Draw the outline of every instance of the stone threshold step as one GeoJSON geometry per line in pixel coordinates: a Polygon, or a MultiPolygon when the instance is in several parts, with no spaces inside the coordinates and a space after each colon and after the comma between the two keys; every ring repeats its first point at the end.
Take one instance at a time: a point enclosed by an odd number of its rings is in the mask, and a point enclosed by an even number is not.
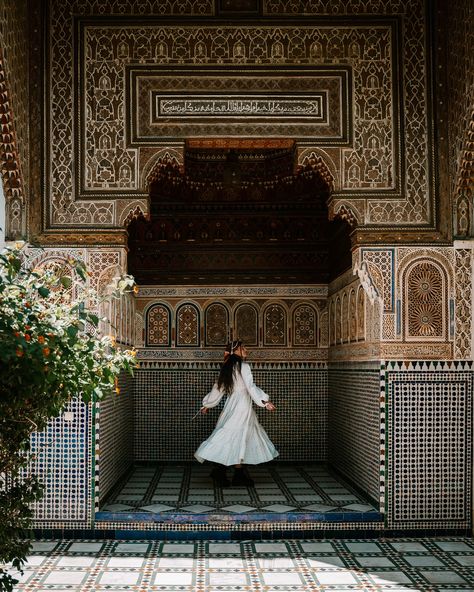
{"type": "Polygon", "coordinates": [[[338,523],[383,522],[383,514],[374,511],[366,512],[330,512],[326,513],[316,512],[286,512],[282,513],[264,512],[229,514],[223,512],[201,513],[175,512],[158,513],[148,512],[114,512],[100,511],[95,514],[95,522],[125,522],[143,523],[184,524],[211,524],[266,523],[288,523],[321,522],[338,523]]]}

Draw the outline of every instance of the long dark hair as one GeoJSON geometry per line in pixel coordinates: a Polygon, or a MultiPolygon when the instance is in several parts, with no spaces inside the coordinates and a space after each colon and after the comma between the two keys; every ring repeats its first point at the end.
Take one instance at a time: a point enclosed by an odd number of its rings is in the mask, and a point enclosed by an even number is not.
{"type": "Polygon", "coordinates": [[[234,353],[243,343],[239,340],[234,340],[226,345],[224,357],[224,362],[221,368],[217,384],[219,389],[223,389],[224,393],[227,395],[231,394],[233,388],[234,376],[234,372],[236,367],[240,373],[242,362],[242,358],[234,353]]]}

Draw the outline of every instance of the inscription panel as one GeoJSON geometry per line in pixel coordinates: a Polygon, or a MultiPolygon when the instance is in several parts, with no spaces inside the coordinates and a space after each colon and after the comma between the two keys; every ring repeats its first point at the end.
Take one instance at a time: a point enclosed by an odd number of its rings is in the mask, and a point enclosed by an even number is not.
{"type": "Polygon", "coordinates": [[[307,117],[321,121],[327,120],[327,93],[317,93],[313,96],[299,96],[281,98],[277,95],[261,98],[256,95],[252,97],[235,95],[227,95],[192,96],[188,96],[184,99],[165,96],[152,93],[153,97],[154,110],[152,114],[152,123],[156,123],[160,117],[191,117],[195,116],[206,117],[233,117],[237,116],[246,118],[253,117],[307,117]]]}
{"type": "Polygon", "coordinates": [[[352,124],[350,106],[351,68],[318,69],[279,68],[269,71],[265,68],[248,68],[217,70],[213,68],[183,69],[175,68],[131,66],[127,68],[127,91],[125,100],[127,129],[127,143],[130,148],[150,144],[161,145],[181,139],[200,136],[225,137],[236,135],[247,137],[295,137],[302,143],[321,141],[326,145],[350,145],[352,124]]]}

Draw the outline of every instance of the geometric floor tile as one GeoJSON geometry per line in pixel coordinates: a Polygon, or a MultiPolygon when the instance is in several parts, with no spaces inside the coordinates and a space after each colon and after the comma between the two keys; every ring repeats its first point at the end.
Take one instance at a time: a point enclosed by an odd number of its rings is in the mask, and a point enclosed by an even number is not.
{"type": "Polygon", "coordinates": [[[369,505],[365,504],[349,504],[349,505],[342,506],[344,510],[348,510],[362,512],[368,512],[374,509],[373,508],[373,507],[369,505]]]}
{"type": "Polygon", "coordinates": [[[230,512],[235,513],[243,513],[252,511],[256,509],[255,507],[248,506],[237,504],[234,505],[221,507],[223,508],[220,509],[230,512]]]}
{"type": "Polygon", "coordinates": [[[274,504],[272,505],[266,506],[262,508],[264,510],[277,513],[285,513],[290,512],[296,509],[294,506],[290,506],[283,504],[274,504]]]}
{"type": "MultiPolygon", "coordinates": [[[[224,488],[216,486],[210,474],[212,466],[191,462],[176,464],[158,463],[147,465],[135,465],[111,490],[101,508],[101,512],[125,513],[130,521],[134,512],[144,511],[159,514],[173,509],[178,513],[182,510],[193,512],[189,507],[202,506],[201,512],[209,514],[223,512],[239,513],[276,512],[311,512],[322,513],[340,511],[344,513],[377,512],[376,508],[339,476],[331,474],[326,465],[321,463],[275,462],[247,467],[247,471],[255,483],[253,487],[231,486],[224,488]],[[228,510],[231,506],[247,508],[243,510],[228,510]]],[[[226,473],[231,480],[234,469],[229,467],[226,473]]]]}
{"type": "Polygon", "coordinates": [[[332,506],[321,504],[309,504],[311,505],[306,505],[301,509],[306,510],[313,512],[317,512],[324,513],[333,511],[338,509],[338,507],[336,506],[332,506]]]}
{"type": "Polygon", "coordinates": [[[404,539],[249,540],[229,542],[216,540],[176,541],[142,540],[78,540],[36,541],[31,553],[28,567],[15,589],[19,592],[73,591],[77,592],[94,591],[122,592],[131,590],[157,592],[183,591],[230,592],[240,590],[251,592],[302,592],[310,590],[324,592],[362,591],[379,592],[465,592],[474,590],[474,540],[455,536],[442,538],[404,539]]]}
{"type": "Polygon", "coordinates": [[[113,512],[119,512],[128,510],[132,510],[135,509],[131,506],[123,504],[116,503],[114,504],[110,504],[106,505],[103,509],[106,511],[113,512]]]}
{"type": "Polygon", "coordinates": [[[181,509],[188,512],[197,513],[204,513],[209,512],[209,511],[214,509],[213,507],[200,504],[194,504],[196,505],[191,505],[182,507],[181,509]]]}
{"type": "Polygon", "coordinates": [[[153,505],[141,506],[139,509],[145,510],[149,512],[155,513],[159,513],[170,510],[175,509],[171,506],[170,506],[163,504],[151,504],[153,505]]]}

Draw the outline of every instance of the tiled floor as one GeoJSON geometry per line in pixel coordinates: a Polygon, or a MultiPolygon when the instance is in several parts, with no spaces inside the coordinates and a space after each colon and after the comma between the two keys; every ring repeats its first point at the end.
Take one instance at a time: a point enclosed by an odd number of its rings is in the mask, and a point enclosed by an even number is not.
{"type": "Polygon", "coordinates": [[[359,539],[238,542],[201,541],[197,542],[135,541],[35,541],[27,567],[15,590],[29,592],[64,591],[71,590],[78,592],[108,590],[117,592],[127,590],[143,591],[224,592],[243,590],[254,592],[291,592],[336,590],[341,591],[394,592],[411,591],[430,592],[474,590],[474,545],[471,539],[449,537],[433,539],[359,539]]]}
{"type": "MultiPolygon", "coordinates": [[[[164,514],[177,511],[195,514],[210,514],[218,512],[232,514],[250,514],[260,512],[277,513],[300,512],[337,513],[355,512],[359,513],[376,512],[375,508],[339,477],[332,475],[324,465],[293,463],[274,463],[262,466],[248,467],[248,471],[255,483],[255,487],[215,487],[210,474],[211,466],[189,463],[177,465],[136,466],[131,473],[114,488],[102,510],[115,513],[146,512],[164,514]]],[[[231,478],[233,469],[229,469],[228,474],[231,478]]]]}

